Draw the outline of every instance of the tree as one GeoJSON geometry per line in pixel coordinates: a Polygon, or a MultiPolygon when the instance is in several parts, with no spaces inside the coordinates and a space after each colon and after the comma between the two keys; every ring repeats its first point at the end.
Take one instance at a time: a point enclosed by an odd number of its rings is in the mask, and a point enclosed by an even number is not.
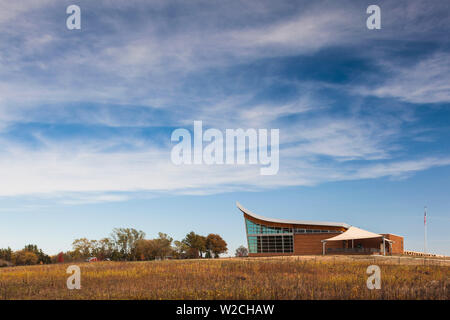
{"type": "Polygon", "coordinates": [[[167,257],[171,256],[173,252],[172,245],[171,247],[173,239],[171,237],[164,233],[159,232],[158,234],[158,238],[154,239],[155,244],[156,248],[156,253],[155,257],[157,257],[161,259],[165,259],[167,257]]]}
{"type": "Polygon", "coordinates": [[[15,265],[32,265],[37,264],[39,259],[38,256],[34,253],[30,251],[24,250],[13,252],[12,261],[15,265]]]}
{"type": "Polygon", "coordinates": [[[152,260],[157,258],[164,259],[169,256],[173,255],[173,250],[171,246],[173,239],[166,234],[162,233],[158,233],[159,237],[155,239],[148,240],[142,239],[136,242],[136,254],[139,260],[152,260]]]}
{"type": "Polygon", "coordinates": [[[180,259],[184,259],[188,257],[187,254],[189,247],[188,245],[181,241],[174,241],[174,247],[173,252],[176,258],[180,259]]]}
{"type": "Polygon", "coordinates": [[[95,251],[95,256],[102,260],[106,259],[107,258],[112,260],[114,259],[116,255],[116,251],[114,247],[114,244],[112,240],[108,238],[104,238],[97,241],[96,241],[94,249],[95,251]]]}
{"type": "Polygon", "coordinates": [[[187,257],[192,258],[197,258],[202,257],[202,253],[206,251],[206,238],[203,236],[199,235],[192,231],[188,234],[186,236],[182,241],[188,248],[186,253],[187,257]]]}
{"type": "Polygon", "coordinates": [[[136,255],[139,261],[140,260],[153,260],[155,257],[155,252],[154,247],[153,240],[141,239],[136,242],[136,255]]]}
{"type": "Polygon", "coordinates": [[[144,239],[145,233],[132,228],[115,228],[111,234],[111,238],[114,245],[119,252],[121,257],[126,260],[137,260],[136,249],[136,245],[138,241],[144,239]]]}
{"type": "Polygon", "coordinates": [[[220,254],[225,253],[228,251],[227,247],[227,243],[223,240],[221,236],[217,234],[209,234],[206,238],[205,243],[207,252],[209,253],[209,256],[214,256],[214,258],[218,258],[220,254]]]}
{"type": "Polygon", "coordinates": [[[248,256],[248,252],[247,248],[241,245],[241,246],[236,249],[235,256],[238,257],[246,257],[248,256]]]}
{"type": "Polygon", "coordinates": [[[50,264],[51,262],[51,258],[42,251],[42,249],[40,249],[35,245],[29,244],[24,247],[24,250],[27,251],[34,253],[38,258],[38,263],[46,264],[50,264]]]}
{"type": "Polygon", "coordinates": [[[73,254],[75,257],[82,258],[87,258],[92,256],[92,247],[93,243],[89,240],[86,238],[81,238],[79,239],[75,239],[72,244],[73,250],[73,254]]]}
{"type": "Polygon", "coordinates": [[[11,249],[11,248],[8,247],[7,249],[0,249],[0,259],[3,260],[10,262],[12,261],[12,257],[13,253],[11,249]]]}
{"type": "Polygon", "coordinates": [[[73,262],[79,262],[79,261],[84,259],[84,258],[74,251],[68,251],[64,252],[61,252],[51,257],[52,261],[52,263],[56,263],[73,262]]]}

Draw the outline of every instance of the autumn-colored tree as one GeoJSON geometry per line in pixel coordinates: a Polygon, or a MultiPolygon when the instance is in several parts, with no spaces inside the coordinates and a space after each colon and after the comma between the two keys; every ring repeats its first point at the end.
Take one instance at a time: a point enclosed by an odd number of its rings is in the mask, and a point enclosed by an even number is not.
{"type": "Polygon", "coordinates": [[[155,239],[148,240],[142,239],[136,242],[136,252],[138,259],[143,260],[164,259],[172,255],[173,254],[173,250],[171,246],[173,239],[166,234],[162,233],[159,233],[159,237],[155,239]]]}
{"type": "Polygon", "coordinates": [[[139,261],[140,260],[151,260],[155,259],[155,245],[153,240],[143,239],[141,239],[136,242],[136,255],[139,261]]]}
{"type": "Polygon", "coordinates": [[[32,265],[37,264],[39,260],[38,256],[34,253],[30,251],[24,250],[13,252],[12,261],[15,265],[32,265]]]}
{"type": "Polygon", "coordinates": [[[24,250],[34,253],[38,258],[38,263],[45,264],[50,264],[51,262],[51,258],[35,245],[31,244],[24,246],[24,250]]]}
{"type": "Polygon", "coordinates": [[[192,231],[188,234],[186,236],[182,241],[188,248],[186,253],[187,257],[192,258],[201,258],[203,253],[206,252],[206,238],[203,236],[199,235],[192,231]]]}
{"type": "Polygon", "coordinates": [[[221,236],[217,234],[210,234],[206,237],[205,244],[206,250],[211,254],[209,255],[215,257],[213,258],[218,258],[220,254],[225,253],[229,250],[227,248],[227,243],[223,240],[221,236]]]}
{"type": "Polygon", "coordinates": [[[167,234],[163,233],[159,232],[161,233],[158,233],[158,238],[154,239],[154,240],[156,247],[155,257],[157,258],[164,259],[172,255],[173,251],[172,247],[172,243],[173,239],[169,236],[167,234]]]}

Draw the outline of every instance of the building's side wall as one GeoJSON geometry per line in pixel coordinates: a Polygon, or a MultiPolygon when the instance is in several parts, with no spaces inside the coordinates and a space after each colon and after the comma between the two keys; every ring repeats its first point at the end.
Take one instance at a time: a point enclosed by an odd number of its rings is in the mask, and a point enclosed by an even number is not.
{"type": "Polygon", "coordinates": [[[392,254],[403,254],[404,250],[404,238],[400,236],[391,234],[383,234],[387,239],[392,240],[394,241],[392,245],[392,254]]]}
{"type": "Polygon", "coordinates": [[[281,256],[292,256],[296,254],[292,253],[249,253],[248,256],[251,257],[264,257],[281,256]]]}
{"type": "MultiPolygon", "coordinates": [[[[278,256],[301,255],[319,255],[323,253],[323,246],[321,240],[327,239],[333,236],[333,234],[294,234],[294,253],[249,253],[249,256],[259,257],[264,256],[278,256]]],[[[326,244],[326,248],[343,248],[343,244],[342,241],[337,241],[335,242],[329,242],[326,244]]]]}
{"type": "MultiPolygon", "coordinates": [[[[369,239],[357,239],[353,240],[353,246],[354,248],[358,248],[360,246],[363,248],[373,248],[380,249],[380,252],[382,252],[382,239],[380,238],[373,238],[369,239]]],[[[349,241],[347,241],[347,247],[350,248],[352,247],[351,240],[349,241]]]]}
{"type": "MultiPolygon", "coordinates": [[[[372,251],[368,252],[366,251],[359,253],[362,254],[388,254],[388,247],[389,247],[387,243],[385,243],[385,248],[383,251],[383,242],[382,238],[371,238],[367,239],[357,239],[353,240],[353,248],[362,248],[366,250],[368,249],[372,250],[373,249],[377,250],[373,252],[372,251]]],[[[348,248],[352,248],[352,240],[348,240],[347,242],[346,240],[346,247],[348,248]]]]}
{"type": "MultiPolygon", "coordinates": [[[[249,253],[249,256],[259,257],[268,256],[310,255],[319,255],[323,253],[323,245],[321,241],[332,237],[338,233],[323,233],[313,234],[304,233],[302,234],[294,234],[294,253],[249,253]]],[[[255,223],[265,225],[269,227],[276,227],[287,228],[331,230],[338,232],[343,232],[347,229],[343,227],[326,226],[304,225],[277,223],[256,219],[244,213],[244,218],[255,223]]],[[[358,239],[353,241],[353,247],[372,248],[378,249],[381,254],[383,253],[382,243],[382,239],[378,238],[372,239],[358,239]]],[[[392,251],[390,254],[403,254],[403,237],[391,234],[383,234],[386,239],[393,240],[392,251]]],[[[351,240],[349,241],[330,241],[326,243],[326,248],[352,248],[351,240]]],[[[386,243],[386,253],[389,254],[388,249],[389,247],[386,243]]]]}
{"type": "MultiPolygon", "coordinates": [[[[249,256],[259,257],[266,256],[278,256],[301,255],[311,255],[322,254],[323,249],[321,240],[327,239],[339,233],[320,233],[318,234],[294,234],[294,253],[249,253],[249,256]]],[[[344,232],[347,229],[343,227],[327,226],[304,225],[296,224],[275,223],[262,220],[256,219],[244,213],[244,218],[258,224],[262,224],[271,227],[276,227],[306,229],[310,229],[331,230],[344,232]]],[[[328,243],[326,248],[342,248],[342,242],[336,242],[334,243],[328,243]]]]}
{"type": "MultiPolygon", "coordinates": [[[[321,240],[327,239],[338,234],[295,234],[294,237],[294,255],[318,255],[323,253],[323,245],[321,240]]],[[[342,248],[342,241],[336,241],[334,242],[329,242],[326,244],[326,248],[342,248]]]]}

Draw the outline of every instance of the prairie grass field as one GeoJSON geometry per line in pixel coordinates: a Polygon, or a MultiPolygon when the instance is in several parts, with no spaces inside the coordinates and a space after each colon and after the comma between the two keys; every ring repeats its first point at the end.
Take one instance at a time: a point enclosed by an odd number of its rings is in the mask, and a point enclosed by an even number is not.
{"type": "Polygon", "coordinates": [[[419,260],[415,263],[398,259],[328,257],[297,257],[293,258],[260,258],[179,260],[135,262],[99,262],[43,265],[0,268],[0,299],[189,299],[281,299],[285,300],[296,299],[433,299],[448,300],[450,296],[450,268],[448,262],[424,261],[419,260]],[[81,270],[81,290],[67,290],[66,281],[70,275],[65,272],[70,264],[77,264],[81,270]],[[381,290],[368,290],[366,283],[369,276],[366,272],[367,266],[377,264],[381,270],[381,290]]]}

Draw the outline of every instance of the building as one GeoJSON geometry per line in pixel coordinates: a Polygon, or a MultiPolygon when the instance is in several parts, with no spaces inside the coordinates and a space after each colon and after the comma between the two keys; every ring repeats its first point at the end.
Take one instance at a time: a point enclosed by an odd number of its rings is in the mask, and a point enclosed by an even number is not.
{"type": "Polygon", "coordinates": [[[244,208],[237,202],[238,209],[243,213],[248,244],[249,256],[307,255],[330,254],[383,254],[387,255],[403,253],[403,237],[391,234],[376,234],[344,223],[317,221],[307,221],[287,220],[268,218],[258,215],[244,208]]]}

